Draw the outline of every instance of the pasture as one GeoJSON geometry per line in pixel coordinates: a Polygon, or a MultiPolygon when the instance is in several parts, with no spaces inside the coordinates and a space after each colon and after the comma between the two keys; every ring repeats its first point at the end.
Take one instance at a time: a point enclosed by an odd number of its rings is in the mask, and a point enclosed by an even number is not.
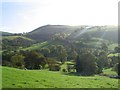
{"type": "Polygon", "coordinates": [[[2,67],[2,87],[5,88],[118,88],[118,79],[112,79],[108,77],[104,76],[97,76],[99,75],[91,76],[80,76],[66,75],[60,72],[56,72],[45,70],[23,70],[7,67],[2,67]]]}

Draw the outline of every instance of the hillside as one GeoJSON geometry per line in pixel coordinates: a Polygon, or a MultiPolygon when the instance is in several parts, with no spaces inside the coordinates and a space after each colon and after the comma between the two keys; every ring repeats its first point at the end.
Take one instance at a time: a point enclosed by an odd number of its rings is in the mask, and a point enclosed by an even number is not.
{"type": "MultiPolygon", "coordinates": [[[[66,46],[71,46],[71,45],[75,47],[76,48],[80,48],[82,47],[80,43],[83,42],[84,42],[83,45],[84,47],[87,46],[94,48],[99,48],[102,43],[106,43],[108,46],[109,51],[114,50],[115,47],[119,45],[117,44],[118,40],[118,31],[117,26],[84,26],[74,26],[56,25],[47,25],[38,28],[30,32],[25,35],[19,36],[21,35],[15,35],[3,36],[2,39],[3,37],[2,43],[3,41],[3,49],[15,47],[16,48],[22,48],[22,50],[31,50],[40,49],[41,47],[41,43],[49,41],[48,45],[52,44],[56,45],[58,44],[66,46]]],[[[43,44],[42,47],[44,47],[43,44]]]]}
{"type": "Polygon", "coordinates": [[[46,41],[45,42],[34,44],[31,45],[31,46],[21,49],[22,50],[31,50],[29,51],[34,50],[38,50],[44,47],[46,47],[51,43],[46,41]]]}
{"type": "Polygon", "coordinates": [[[27,87],[32,88],[118,88],[118,80],[116,79],[111,79],[107,77],[103,76],[77,76],[65,75],[59,72],[55,72],[44,70],[22,70],[13,68],[3,67],[2,68],[3,73],[2,82],[2,87],[5,88],[29,88],[27,87]]]}
{"type": "Polygon", "coordinates": [[[6,36],[13,35],[13,33],[6,32],[0,31],[0,34],[1,32],[2,36],[6,36]]]}
{"type": "Polygon", "coordinates": [[[47,26],[43,26],[36,29],[32,31],[27,34],[27,37],[40,41],[44,41],[49,40],[53,37],[52,36],[58,33],[63,33],[70,34],[75,30],[79,29],[83,26],[77,27],[68,26],[62,25],[45,25],[47,26]]]}
{"type": "Polygon", "coordinates": [[[9,36],[3,36],[2,39],[13,40],[20,38],[25,39],[23,40],[35,41],[31,39],[23,36],[17,36],[11,35],[9,36]]]}
{"type": "Polygon", "coordinates": [[[90,39],[95,38],[104,39],[114,43],[117,43],[118,41],[118,27],[116,26],[90,26],[83,29],[84,30],[79,30],[79,29],[75,31],[72,33],[71,34],[68,38],[74,40],[79,40],[86,39],[90,41],[90,39]]]}
{"type": "Polygon", "coordinates": [[[2,48],[3,50],[10,49],[17,49],[21,47],[27,47],[33,44],[34,42],[35,44],[35,40],[33,40],[29,38],[22,36],[16,36],[10,35],[12,36],[3,36],[2,39],[2,48]]]}
{"type": "Polygon", "coordinates": [[[51,41],[46,41],[38,43],[33,44],[28,47],[23,48],[20,50],[31,50],[29,51],[34,50],[40,50],[42,48],[46,48],[50,46],[51,45],[61,45],[66,46],[67,44],[67,48],[69,45],[69,47],[73,44],[69,42],[64,40],[49,40],[51,41]]]}
{"type": "Polygon", "coordinates": [[[51,40],[54,36],[55,35],[60,33],[64,34],[63,33],[65,34],[67,39],[70,40],[79,40],[89,38],[89,39],[92,38],[98,38],[107,40],[111,42],[117,43],[118,41],[118,30],[117,26],[87,26],[89,25],[84,26],[86,25],[82,26],[84,25],[78,26],[73,26],[57,25],[45,25],[47,26],[43,26],[36,29],[28,33],[27,34],[26,36],[35,40],[40,41],[44,41],[51,40]]]}

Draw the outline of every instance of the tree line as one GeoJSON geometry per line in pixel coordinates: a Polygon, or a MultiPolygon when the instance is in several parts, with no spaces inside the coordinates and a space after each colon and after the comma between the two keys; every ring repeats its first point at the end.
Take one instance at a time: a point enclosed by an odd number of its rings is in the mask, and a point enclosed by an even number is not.
{"type": "MultiPolygon", "coordinates": [[[[66,48],[65,46],[61,45],[52,45],[48,46],[48,47],[33,51],[21,51],[23,50],[17,51],[3,51],[2,58],[3,62],[2,65],[3,65],[24,69],[48,69],[52,71],[59,71],[61,67],[61,65],[65,63],[66,61],[70,61],[74,63],[74,67],[72,64],[72,66],[68,65],[68,71],[72,71],[69,69],[73,69],[74,68],[79,75],[89,75],[100,74],[104,68],[111,68],[111,67],[119,74],[120,71],[118,70],[119,64],[120,63],[118,58],[119,58],[118,56],[108,57],[108,53],[109,54],[107,45],[103,44],[101,45],[101,49],[95,49],[87,47],[86,48],[78,49],[77,49],[73,47],[69,48],[71,47],[66,48]]],[[[114,53],[119,53],[120,48],[119,47],[115,47],[114,53]]],[[[62,70],[65,71],[67,70],[62,70]]]]}

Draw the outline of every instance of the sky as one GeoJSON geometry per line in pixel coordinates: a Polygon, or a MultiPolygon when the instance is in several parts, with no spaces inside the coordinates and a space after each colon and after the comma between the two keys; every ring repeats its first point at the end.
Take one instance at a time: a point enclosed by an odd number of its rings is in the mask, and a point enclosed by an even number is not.
{"type": "Polygon", "coordinates": [[[29,32],[41,26],[48,25],[46,24],[55,25],[68,25],[72,26],[85,25],[117,25],[118,23],[118,1],[120,0],[2,0],[0,3],[0,12],[2,12],[0,19],[1,23],[0,21],[0,31],[4,31],[14,33],[18,33],[29,32]],[[2,8],[1,6],[2,4],[2,8]]]}

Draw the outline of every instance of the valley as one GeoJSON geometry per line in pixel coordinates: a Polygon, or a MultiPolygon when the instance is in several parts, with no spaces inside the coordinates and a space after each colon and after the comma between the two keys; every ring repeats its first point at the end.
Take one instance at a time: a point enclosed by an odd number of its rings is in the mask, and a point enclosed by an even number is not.
{"type": "Polygon", "coordinates": [[[120,45],[118,42],[118,30],[117,26],[94,26],[84,25],[78,26],[56,25],[47,25],[40,27],[30,32],[24,33],[17,33],[19,34],[13,33],[3,32],[2,37],[0,56],[2,59],[2,66],[0,67],[2,70],[2,82],[3,88],[118,88],[118,84],[120,72],[119,68],[120,66],[120,60],[118,59],[120,55],[120,45]],[[113,77],[115,78],[110,78],[113,77]]]}

